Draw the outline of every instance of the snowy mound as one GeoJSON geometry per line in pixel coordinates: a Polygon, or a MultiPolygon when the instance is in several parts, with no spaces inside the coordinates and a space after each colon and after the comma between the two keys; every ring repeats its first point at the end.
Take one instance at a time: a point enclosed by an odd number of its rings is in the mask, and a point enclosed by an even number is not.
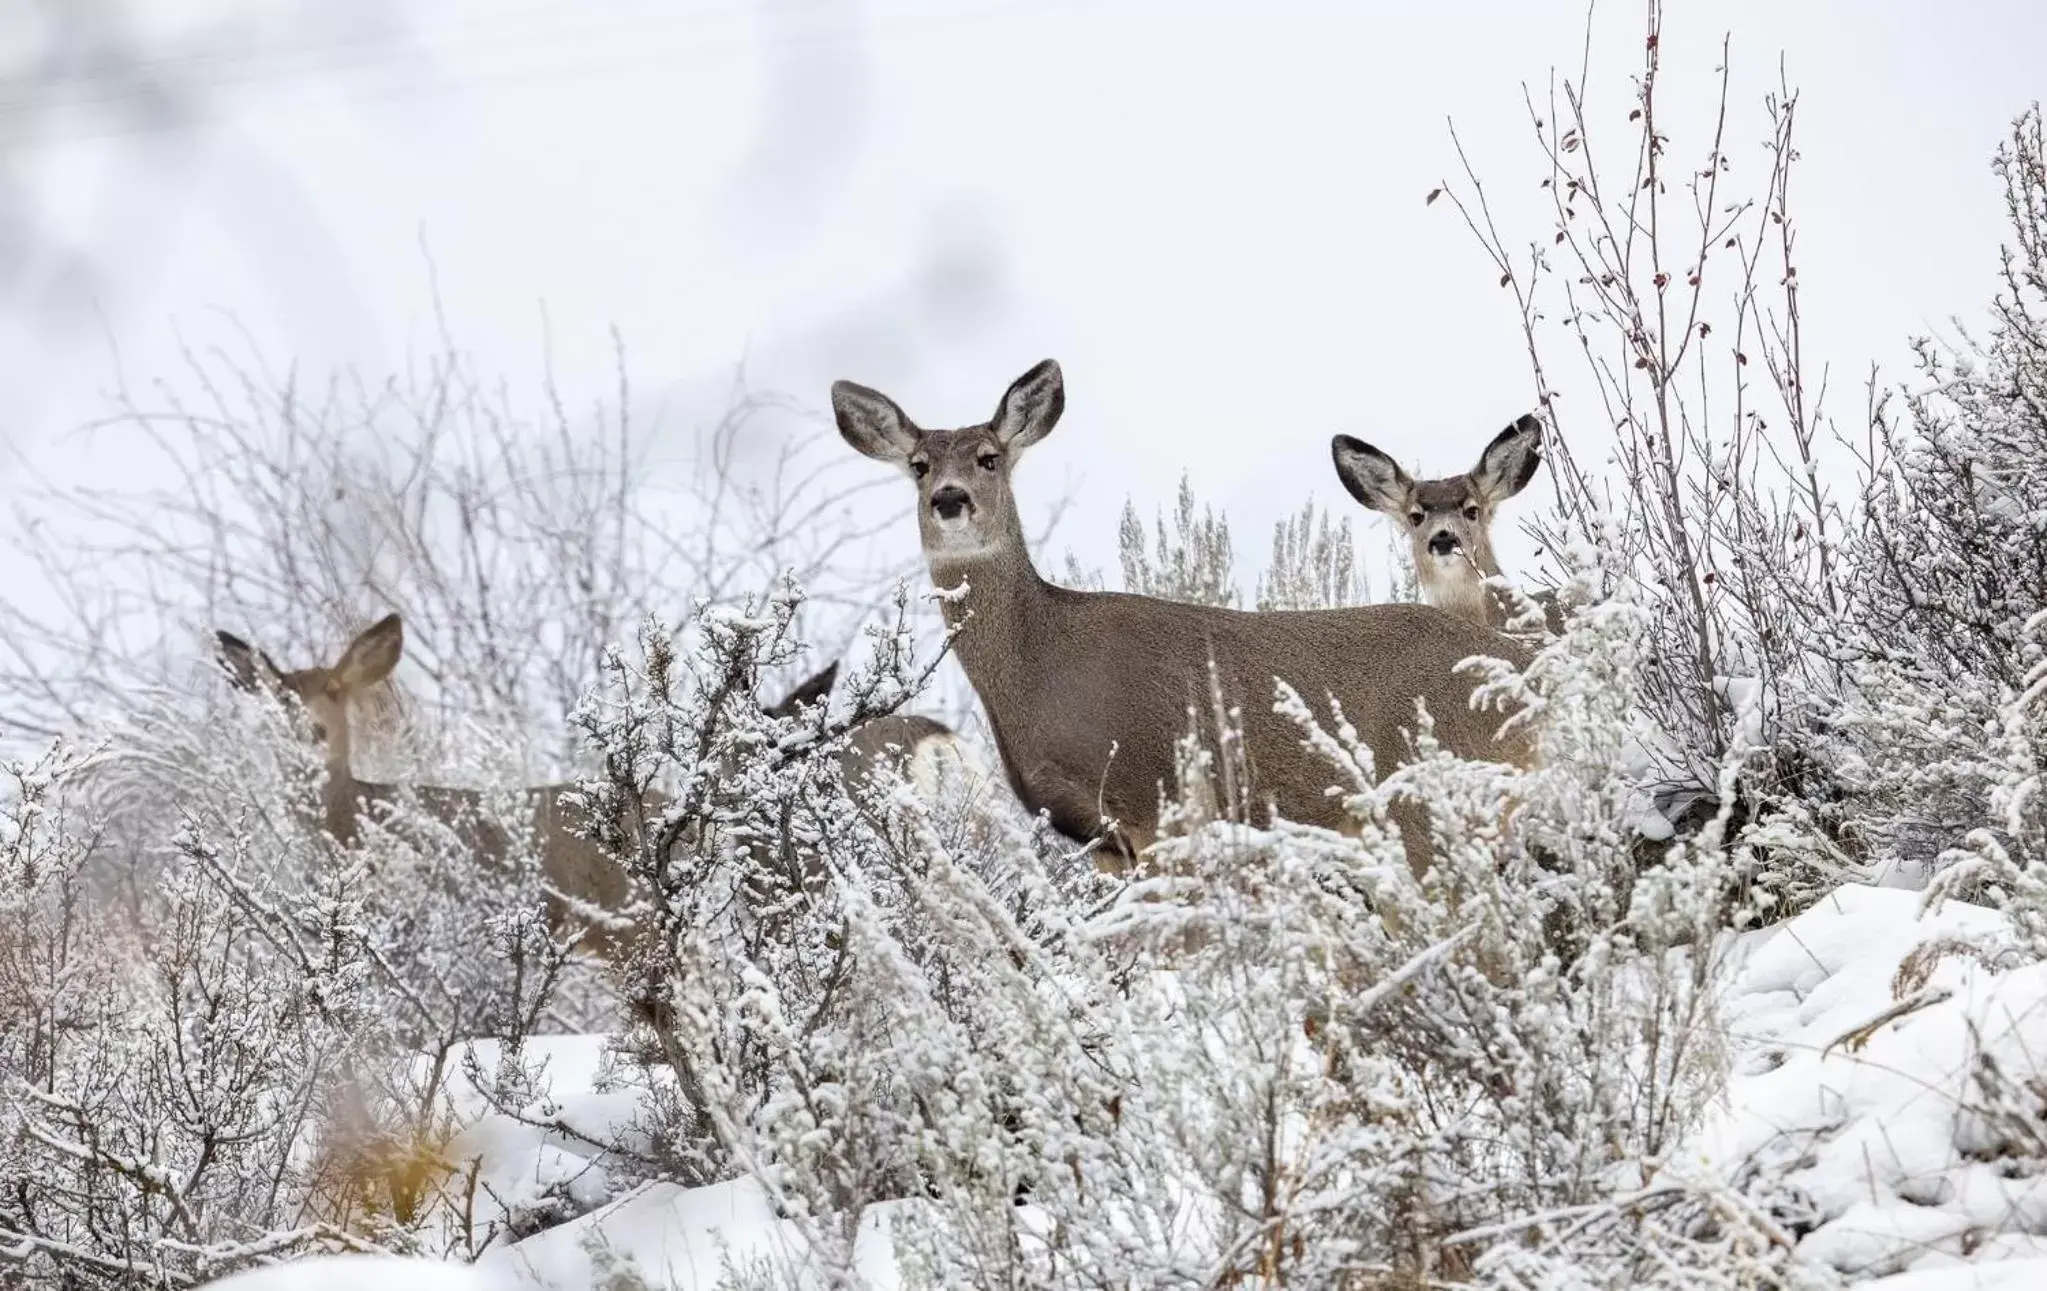
{"type": "Polygon", "coordinates": [[[1731,970],[1721,1009],[1730,1037],[1731,1074],[1721,1108],[1695,1139],[1693,1161],[1672,1163],[1686,1174],[1695,1166],[1732,1185],[1777,1224],[1803,1260],[1898,1291],[1985,1286],[2047,1286],[2047,1085],[2040,1076],[2047,1040],[2047,964],[1993,972],[1977,956],[2009,935],[2007,920],[1993,910],[1953,903],[1924,916],[1916,893],[1860,887],[1842,889],[1793,921],[1759,935],[1731,970]]]}

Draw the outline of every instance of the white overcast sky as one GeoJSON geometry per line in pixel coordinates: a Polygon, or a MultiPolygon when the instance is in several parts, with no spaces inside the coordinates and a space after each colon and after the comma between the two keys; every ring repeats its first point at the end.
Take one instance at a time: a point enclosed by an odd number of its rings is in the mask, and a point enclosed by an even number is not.
{"type": "MultiPolygon", "coordinates": [[[[1026,504],[1072,488],[1078,501],[1041,566],[1068,547],[1109,568],[1122,500],[1166,505],[1182,470],[1236,522],[1241,577],[1255,575],[1272,521],[1309,494],[1341,500],[1325,449],[1331,432],[1359,433],[1434,474],[1459,468],[1533,396],[1508,298],[1446,205],[1421,200],[1454,166],[1445,118],[1452,118],[1497,191],[1536,196],[1522,87],[1579,64],[1585,19],[1581,0],[1341,3],[1298,0],[448,0],[211,0],[207,3],[16,0],[0,23],[0,66],[24,71],[94,22],[114,23],[150,73],[192,89],[177,125],[155,125],[140,94],[88,69],[50,83],[11,78],[0,112],[0,433],[56,479],[121,479],[119,451],[79,452],[59,437],[103,409],[116,355],[132,381],[177,376],[176,338],[219,339],[231,314],[275,360],[386,371],[429,329],[423,234],[457,339],[519,387],[539,366],[545,306],[557,372],[575,402],[610,392],[610,327],[624,333],[635,386],[686,428],[744,357],[754,384],[822,407],[830,379],[847,376],[890,392],[927,425],[982,419],[1009,378],[1048,355],[1066,367],[1070,414],[1021,474],[1026,504]]],[[[1701,111],[1723,31],[1735,37],[1734,156],[1757,179],[1761,96],[1783,57],[1804,98],[1799,191],[1808,345],[1848,387],[1875,361],[1902,379],[1907,336],[1980,311],[1991,292],[2002,216],[1987,160],[2013,117],[2046,88],[2047,7],[2021,0],[1745,0],[1674,5],[1666,39],[1676,96],[1701,111]]],[[[1599,11],[1595,83],[1622,95],[1639,53],[1639,6],[1607,0],[1599,11]]],[[[1537,210],[1509,207],[1511,237],[1544,235],[1537,210]]],[[[1681,120],[1675,146],[1689,157],[1705,142],[1681,120]]],[[[847,473],[880,470],[846,451],[847,473]]]]}

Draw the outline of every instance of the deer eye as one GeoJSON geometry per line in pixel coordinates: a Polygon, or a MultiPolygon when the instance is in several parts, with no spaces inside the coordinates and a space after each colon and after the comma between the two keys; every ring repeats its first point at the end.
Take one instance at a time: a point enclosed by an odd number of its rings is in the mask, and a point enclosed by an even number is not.
{"type": "Polygon", "coordinates": [[[1418,509],[1410,512],[1409,517],[1411,524],[1415,527],[1420,527],[1424,522],[1426,518],[1426,513],[1418,509]]]}
{"type": "Polygon", "coordinates": [[[911,461],[910,468],[914,477],[919,480],[924,479],[930,473],[930,465],[928,461],[919,459],[911,461]]]}
{"type": "Polygon", "coordinates": [[[979,467],[986,471],[995,471],[1000,463],[999,455],[992,453],[986,453],[977,458],[979,467]]]}
{"type": "Polygon", "coordinates": [[[1463,509],[1464,518],[1469,521],[1476,521],[1479,517],[1480,511],[1477,505],[1467,504],[1463,509]]]}

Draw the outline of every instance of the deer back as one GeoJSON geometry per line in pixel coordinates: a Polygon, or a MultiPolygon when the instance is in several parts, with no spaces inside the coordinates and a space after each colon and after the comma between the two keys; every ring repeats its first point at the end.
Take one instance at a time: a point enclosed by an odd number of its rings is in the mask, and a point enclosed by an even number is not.
{"type": "MultiPolygon", "coordinates": [[[[1047,589],[1050,609],[1022,640],[989,644],[1013,658],[989,671],[1001,680],[979,688],[1013,785],[1027,806],[1048,811],[1062,833],[1087,838],[1104,814],[1119,820],[1132,844],[1141,847],[1156,830],[1160,792],[1176,786],[1176,744],[1194,721],[1211,726],[1215,692],[1239,715],[1255,807],[1268,798],[1289,819],[1341,829],[1348,823],[1339,801],[1326,791],[1341,778],[1335,767],[1305,746],[1300,725],[1275,709],[1275,679],[1289,683],[1329,730],[1331,698],[1371,751],[1381,776],[1408,759],[1418,700],[1426,704],[1438,740],[1460,754],[1515,762],[1527,758],[1525,740],[1497,737],[1503,714],[1474,711],[1469,700],[1477,680],[1455,671],[1462,659],[1491,654],[1520,663],[1526,652],[1514,642],[1425,605],[1386,605],[1341,610],[1246,613],[1124,595],[1047,589]]],[[[975,626],[969,621],[957,646],[965,653],[975,626]]]]}

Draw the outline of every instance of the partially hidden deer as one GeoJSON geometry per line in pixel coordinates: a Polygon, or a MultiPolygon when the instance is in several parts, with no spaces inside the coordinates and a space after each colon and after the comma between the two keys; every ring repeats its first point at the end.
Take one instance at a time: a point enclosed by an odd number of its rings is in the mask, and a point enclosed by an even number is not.
{"type": "MultiPolygon", "coordinates": [[[[1456,666],[1473,655],[1525,659],[1519,643],[1430,606],[1413,604],[1302,611],[1244,612],[1117,593],[1076,591],[1046,583],[1031,563],[1011,483],[1020,454],[1054,430],[1066,406],[1061,370],[1047,359],[1010,384],[989,421],[956,429],[921,428],[888,396],[846,380],[833,384],[831,397],[838,430],[854,449],[903,471],[914,484],[923,550],[960,663],[983,705],[1009,784],[1024,806],[1072,840],[1104,839],[1112,868],[1138,858],[1156,837],[1162,792],[1176,783],[1175,745],[1189,728],[1190,710],[1209,711],[1213,673],[1227,701],[1242,707],[1243,746],[1258,792],[1287,819],[1338,829],[1353,828],[1340,799],[1328,791],[1339,774],[1308,747],[1297,723],[1275,710],[1275,677],[1289,683],[1321,714],[1332,696],[1368,746],[1381,775],[1408,759],[1418,700],[1426,703],[1441,744],[1464,757],[1525,763],[1531,754],[1523,733],[1501,734],[1502,713],[1473,708],[1474,679],[1456,666]]],[[[1411,805],[1400,813],[1411,865],[1425,867],[1428,847],[1420,816],[1411,805]]]]}
{"type": "MultiPolygon", "coordinates": [[[[972,787],[986,775],[972,751],[949,727],[931,717],[915,714],[891,713],[865,721],[849,730],[838,764],[850,787],[860,792],[873,784],[876,773],[885,765],[893,765],[926,798],[936,797],[949,759],[972,787]]],[[[835,660],[765,710],[770,717],[784,718],[796,716],[802,707],[825,702],[837,680],[839,662],[835,660]]]]}
{"type": "MultiPolygon", "coordinates": [[[[1470,471],[1451,477],[1415,480],[1387,454],[1370,444],[1341,433],[1332,438],[1331,452],[1337,474],[1347,491],[1366,508],[1386,514],[1405,533],[1423,597],[1430,604],[1465,619],[1496,629],[1506,628],[1522,611],[1521,600],[1496,582],[1502,572],[1492,544],[1492,526],[1498,507],[1524,489],[1540,465],[1541,421],[1532,414],[1522,416],[1492,438],[1470,471]]],[[[1534,593],[1550,633],[1562,632],[1562,617],[1553,593],[1534,593]]]]}
{"type": "MultiPolygon", "coordinates": [[[[239,637],[217,631],[217,654],[231,681],[242,690],[296,701],[303,713],[307,734],[324,745],[326,778],[322,809],[325,831],[344,844],[355,841],[364,816],[382,813],[407,796],[434,818],[455,828],[467,847],[486,865],[503,863],[511,844],[502,827],[482,811],[484,794],[470,789],[364,781],[353,774],[349,711],[351,699],[390,676],[403,654],[402,619],[393,613],[360,634],[332,665],[287,671],[239,637]]],[[[545,883],[549,924],[557,936],[576,935],[584,949],[612,957],[629,945],[630,932],[591,924],[580,911],[623,911],[632,893],[629,877],[618,861],[580,831],[587,822],[570,798],[574,785],[552,784],[526,790],[545,883]]],[[[849,785],[864,786],[887,759],[898,759],[909,778],[920,786],[935,773],[936,759],[950,752],[972,771],[972,760],[946,726],[926,717],[892,714],[863,723],[850,732],[838,758],[849,785]]],[[[785,718],[827,697],[838,673],[835,662],[767,711],[785,718]]],[[[664,800],[651,793],[644,810],[658,815],[664,800]]],[[[648,821],[620,822],[634,838],[648,821]]]]}
{"type": "MultiPolygon", "coordinates": [[[[217,654],[230,679],[239,689],[300,705],[306,733],[323,746],[326,775],[322,805],[325,831],[343,845],[356,842],[363,820],[380,818],[407,798],[434,819],[454,829],[465,848],[487,866],[504,864],[514,841],[484,807],[484,794],[476,790],[427,785],[400,785],[359,779],[352,771],[351,700],[389,677],[403,655],[404,635],[401,617],[392,613],[357,636],[333,664],[284,671],[266,654],[229,632],[216,632],[217,654]]],[[[577,936],[581,948],[609,955],[622,949],[626,938],[620,929],[591,925],[579,910],[620,911],[628,904],[632,887],[626,871],[604,848],[578,831],[587,823],[569,797],[574,786],[553,783],[525,790],[543,879],[549,890],[546,915],[556,936],[577,936]]],[[[643,822],[625,822],[631,834],[643,822]]]]}

